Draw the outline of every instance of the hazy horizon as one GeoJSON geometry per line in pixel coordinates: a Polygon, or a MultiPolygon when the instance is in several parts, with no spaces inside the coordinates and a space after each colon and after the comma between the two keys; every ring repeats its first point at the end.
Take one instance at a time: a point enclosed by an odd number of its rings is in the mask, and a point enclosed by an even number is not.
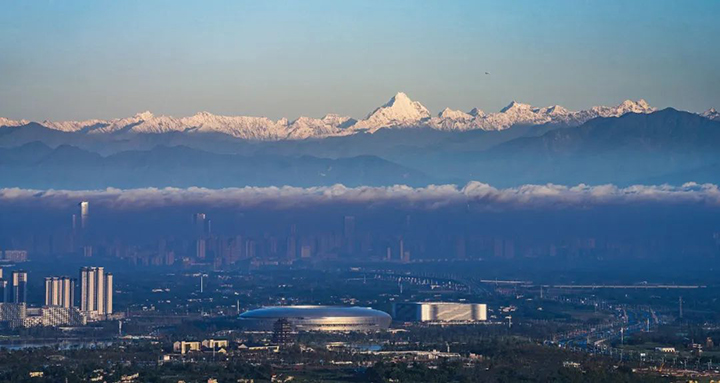
{"type": "Polygon", "coordinates": [[[476,106],[493,113],[514,100],[539,106],[559,104],[576,111],[597,105],[615,105],[624,100],[643,98],[658,108],[670,107],[697,112],[720,106],[720,53],[713,47],[720,32],[716,17],[720,4],[712,1],[680,2],[665,1],[535,2],[416,2],[214,2],[210,3],[132,2],[101,4],[85,1],[6,2],[0,15],[0,116],[13,119],[48,120],[108,119],[130,116],[145,110],[164,115],[185,116],[204,110],[215,114],[265,116],[272,118],[319,117],[329,112],[361,118],[398,91],[404,91],[436,113],[446,107],[468,111],[476,106]]]}

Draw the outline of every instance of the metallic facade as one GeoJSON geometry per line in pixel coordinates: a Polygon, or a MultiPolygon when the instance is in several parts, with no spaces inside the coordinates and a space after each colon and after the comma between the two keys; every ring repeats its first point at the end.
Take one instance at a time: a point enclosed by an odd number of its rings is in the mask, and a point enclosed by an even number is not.
{"type": "Polygon", "coordinates": [[[393,316],[396,320],[403,321],[434,322],[474,322],[487,320],[487,304],[465,303],[439,302],[408,302],[406,303],[395,303],[393,306],[393,316]]]}
{"type": "Polygon", "coordinates": [[[89,202],[85,201],[83,201],[79,203],[80,211],[80,226],[82,229],[86,229],[88,227],[89,223],[89,202]]]}
{"type": "Polygon", "coordinates": [[[278,306],[276,307],[267,307],[242,313],[239,318],[245,329],[271,331],[278,320],[285,319],[290,322],[295,331],[377,331],[387,329],[393,319],[387,313],[369,308],[361,307],[321,306],[278,306]]]}

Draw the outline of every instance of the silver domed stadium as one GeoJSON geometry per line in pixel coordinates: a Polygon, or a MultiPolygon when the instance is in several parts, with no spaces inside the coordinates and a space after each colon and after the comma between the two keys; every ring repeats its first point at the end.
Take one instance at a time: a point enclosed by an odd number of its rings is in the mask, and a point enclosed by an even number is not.
{"type": "Polygon", "coordinates": [[[271,331],[274,323],[280,319],[285,319],[289,321],[296,331],[359,331],[364,332],[384,330],[388,328],[392,320],[391,316],[384,312],[365,307],[319,306],[306,305],[302,306],[284,306],[266,307],[242,313],[239,317],[243,328],[250,330],[271,331]]]}

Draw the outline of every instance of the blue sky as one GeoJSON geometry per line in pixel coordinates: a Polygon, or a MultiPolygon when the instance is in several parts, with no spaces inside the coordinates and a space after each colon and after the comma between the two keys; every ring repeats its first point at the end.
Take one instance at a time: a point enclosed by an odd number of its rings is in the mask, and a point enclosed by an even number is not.
{"type": "Polygon", "coordinates": [[[646,98],[653,106],[699,111],[720,106],[720,1],[609,0],[525,1],[179,1],[0,1],[0,117],[43,120],[125,117],[144,110],[179,116],[204,110],[218,114],[239,114],[295,118],[301,115],[317,117],[330,112],[362,117],[401,90],[436,113],[446,106],[466,110],[476,107],[492,112],[515,100],[540,106],[560,104],[575,110],[601,104],[616,104],[625,99],[646,98]]]}

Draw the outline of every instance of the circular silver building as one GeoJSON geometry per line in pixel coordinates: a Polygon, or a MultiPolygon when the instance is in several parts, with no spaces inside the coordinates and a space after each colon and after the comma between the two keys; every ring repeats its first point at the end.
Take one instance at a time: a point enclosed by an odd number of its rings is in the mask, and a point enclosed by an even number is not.
{"type": "Polygon", "coordinates": [[[306,306],[284,306],[268,307],[244,312],[239,318],[244,329],[272,331],[274,323],[280,319],[287,319],[296,331],[360,331],[365,332],[382,330],[388,328],[392,320],[390,315],[384,312],[364,307],[320,306],[306,306]]]}

